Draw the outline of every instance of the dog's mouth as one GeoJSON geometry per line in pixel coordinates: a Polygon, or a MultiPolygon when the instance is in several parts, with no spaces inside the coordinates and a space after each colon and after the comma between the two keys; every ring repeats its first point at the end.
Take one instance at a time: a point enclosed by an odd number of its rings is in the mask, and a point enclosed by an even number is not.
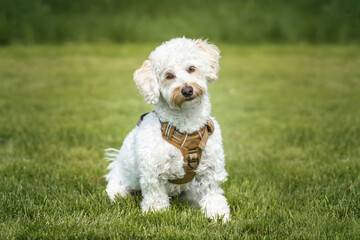
{"type": "Polygon", "coordinates": [[[199,101],[204,94],[205,94],[206,90],[206,89],[200,86],[196,83],[192,83],[187,86],[191,86],[193,88],[193,92],[190,94],[183,94],[181,91],[184,86],[180,86],[176,87],[173,91],[172,99],[171,100],[173,104],[181,108],[181,105],[186,102],[192,102],[191,106],[195,101],[192,100],[197,99],[199,99],[199,101]]]}

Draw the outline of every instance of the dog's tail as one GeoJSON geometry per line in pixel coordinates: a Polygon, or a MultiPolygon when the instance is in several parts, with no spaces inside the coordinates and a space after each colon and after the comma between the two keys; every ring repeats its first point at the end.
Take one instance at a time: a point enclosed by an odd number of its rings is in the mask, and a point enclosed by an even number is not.
{"type": "Polygon", "coordinates": [[[106,180],[109,181],[111,177],[114,173],[114,169],[118,167],[118,163],[117,160],[120,154],[120,150],[112,148],[107,148],[109,149],[105,149],[105,160],[111,162],[107,168],[108,169],[111,171],[105,175],[106,180]]]}
{"type": "Polygon", "coordinates": [[[108,161],[112,161],[112,162],[116,160],[117,160],[117,159],[119,155],[120,150],[113,148],[109,148],[105,149],[105,160],[108,161]]]}

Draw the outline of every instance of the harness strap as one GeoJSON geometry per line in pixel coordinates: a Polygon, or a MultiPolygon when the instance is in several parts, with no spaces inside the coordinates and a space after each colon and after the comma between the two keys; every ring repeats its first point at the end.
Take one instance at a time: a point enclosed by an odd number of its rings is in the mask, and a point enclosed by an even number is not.
{"type": "MultiPolygon", "coordinates": [[[[183,166],[185,173],[184,177],[179,179],[167,180],[171,183],[176,184],[184,184],[189,182],[193,179],[195,175],[195,171],[198,167],[201,161],[202,151],[204,151],[209,137],[214,131],[214,124],[212,120],[208,118],[206,125],[197,131],[191,134],[179,132],[174,126],[167,122],[162,122],[158,116],[161,126],[161,132],[163,139],[178,148],[181,152],[183,156],[184,165],[183,166]]],[[[143,119],[148,113],[141,116],[137,124],[139,126],[143,119]]]]}

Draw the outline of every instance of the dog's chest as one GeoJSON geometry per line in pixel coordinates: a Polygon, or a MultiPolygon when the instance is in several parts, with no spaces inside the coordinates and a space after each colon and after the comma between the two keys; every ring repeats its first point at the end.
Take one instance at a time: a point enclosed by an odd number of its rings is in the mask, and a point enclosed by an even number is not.
{"type": "Polygon", "coordinates": [[[182,155],[180,150],[174,146],[173,147],[170,143],[164,142],[164,149],[163,147],[164,152],[162,160],[164,166],[163,171],[161,174],[164,178],[169,179],[175,179],[179,178],[183,176],[185,172],[184,171],[183,165],[184,165],[183,155],[182,155]]]}

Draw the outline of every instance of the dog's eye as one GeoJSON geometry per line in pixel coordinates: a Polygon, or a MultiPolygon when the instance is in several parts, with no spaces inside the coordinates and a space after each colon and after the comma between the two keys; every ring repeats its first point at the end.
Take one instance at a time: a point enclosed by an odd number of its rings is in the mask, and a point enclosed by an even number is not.
{"type": "Polygon", "coordinates": [[[165,77],[167,80],[171,80],[175,78],[175,76],[173,74],[169,73],[168,72],[165,76],[165,77]]]}
{"type": "Polygon", "coordinates": [[[189,73],[193,73],[195,71],[195,67],[194,66],[190,66],[187,71],[189,73]]]}

